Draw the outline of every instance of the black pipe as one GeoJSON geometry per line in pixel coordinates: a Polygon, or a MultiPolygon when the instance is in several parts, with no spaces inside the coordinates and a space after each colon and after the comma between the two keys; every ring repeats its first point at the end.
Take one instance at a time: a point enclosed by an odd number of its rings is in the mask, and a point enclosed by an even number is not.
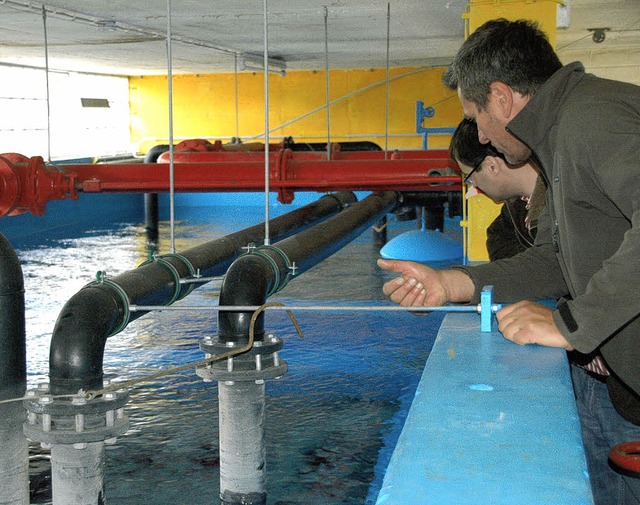
{"type": "MultiPolygon", "coordinates": [[[[166,255],[113,278],[90,284],[84,287],[65,304],[54,327],[50,351],[50,383],[53,394],[75,393],[80,389],[94,389],[102,386],[104,348],[108,337],[124,329],[128,322],[144,315],[145,311],[128,312],[129,303],[137,305],[167,305],[189,293],[187,288],[180,284],[179,279],[192,278],[196,271],[203,277],[221,276],[249,243],[261,243],[264,239],[264,223],[190,249],[177,255],[166,255]]],[[[335,214],[356,201],[354,193],[347,192],[325,195],[316,202],[269,221],[270,239],[275,241],[289,236],[335,214]]]]}
{"type": "Polygon", "coordinates": [[[384,246],[387,242],[387,234],[388,220],[386,215],[380,219],[372,229],[372,236],[373,242],[375,246],[380,247],[384,246]]]}
{"type": "Polygon", "coordinates": [[[169,151],[171,145],[167,144],[162,144],[151,147],[147,152],[144,158],[144,163],[147,164],[152,163],[156,163],[160,155],[165,152],[169,151]]]}
{"type": "MultiPolygon", "coordinates": [[[[219,302],[220,306],[259,306],[266,302],[267,297],[284,287],[294,272],[296,276],[316,265],[355,239],[368,228],[372,226],[396,206],[398,198],[397,192],[387,191],[372,194],[347,210],[327,220],[278,243],[277,246],[263,246],[237,259],[228,270],[221,288],[219,302]]],[[[220,311],[218,315],[218,338],[220,342],[247,342],[252,312],[220,311]]],[[[261,313],[256,320],[254,328],[254,339],[261,340],[264,334],[264,313],[261,313]]]]}
{"type": "MultiPolygon", "coordinates": [[[[292,137],[285,138],[282,146],[286,149],[289,149],[293,151],[327,151],[327,142],[321,142],[309,143],[305,142],[299,143],[295,143],[292,137]]],[[[380,151],[382,150],[380,146],[373,142],[367,141],[350,141],[348,142],[332,142],[335,144],[340,145],[340,152],[363,151],[380,151]]]]}
{"type": "Polygon", "coordinates": [[[460,191],[443,191],[441,192],[401,192],[401,199],[404,205],[409,206],[420,206],[429,209],[436,209],[447,204],[449,208],[448,216],[452,217],[461,215],[462,198],[460,191]]]}
{"type": "Polygon", "coordinates": [[[17,256],[6,237],[0,233],[0,374],[0,400],[23,395],[26,385],[26,352],[25,319],[24,284],[22,270],[17,256]]]}
{"type": "Polygon", "coordinates": [[[145,227],[148,242],[153,244],[157,243],[159,236],[159,212],[158,193],[144,193],[144,205],[145,227]]]}
{"type": "MultiPolygon", "coordinates": [[[[424,214],[425,228],[429,230],[444,230],[445,218],[445,205],[448,205],[448,217],[461,216],[462,201],[460,191],[444,191],[442,192],[405,192],[401,193],[402,207],[398,207],[397,212],[402,210],[406,213],[408,209],[421,208],[424,214]]],[[[400,220],[407,220],[407,214],[398,214],[396,217],[400,220]]],[[[423,221],[419,220],[417,225],[420,227],[423,221]]],[[[419,217],[416,215],[409,218],[411,219],[419,217]]]]}
{"type": "MultiPolygon", "coordinates": [[[[23,274],[17,255],[4,235],[0,234],[0,400],[5,400],[23,397],[26,389],[26,351],[24,285],[23,274]]],[[[29,503],[29,481],[28,444],[22,429],[25,418],[24,408],[19,402],[0,403],[0,440],[2,444],[2,455],[0,459],[0,503],[29,503]]]]}
{"type": "MultiPolygon", "coordinates": [[[[155,243],[158,239],[158,224],[159,220],[158,199],[158,193],[144,193],[145,226],[148,242],[155,243]]],[[[170,149],[169,144],[163,144],[152,147],[146,154],[144,160],[144,164],[156,163],[160,155],[170,149]]]]}

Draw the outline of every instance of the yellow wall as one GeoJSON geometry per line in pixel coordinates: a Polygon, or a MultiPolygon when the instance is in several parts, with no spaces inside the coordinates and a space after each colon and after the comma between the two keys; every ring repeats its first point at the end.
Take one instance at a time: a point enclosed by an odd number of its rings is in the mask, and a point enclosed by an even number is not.
{"type": "Polygon", "coordinates": [[[466,13],[463,17],[468,20],[468,33],[471,33],[485,22],[493,19],[502,18],[512,20],[527,19],[536,21],[541,29],[546,33],[551,45],[555,47],[556,37],[557,7],[561,0],[470,0],[466,13]]]}
{"type": "MultiPolygon", "coordinates": [[[[416,100],[436,109],[435,117],[423,120],[424,127],[449,127],[457,125],[463,114],[456,95],[441,85],[442,68],[433,69],[398,68],[389,70],[389,93],[388,148],[421,148],[422,136],[416,133],[416,100]],[[393,137],[398,134],[409,135],[405,137],[393,137]]],[[[236,86],[234,73],[219,74],[183,75],[172,76],[174,133],[175,141],[186,138],[226,139],[236,136],[236,86]]],[[[329,74],[330,100],[337,102],[331,106],[330,131],[331,141],[372,141],[385,148],[386,69],[332,70],[329,74]],[[378,135],[365,138],[359,135],[378,135]]],[[[297,142],[322,142],[327,140],[326,101],[326,77],[324,71],[291,71],[284,77],[271,73],[269,80],[270,130],[297,119],[297,121],[269,133],[273,142],[290,135],[297,142]]],[[[158,144],[168,143],[168,85],[166,76],[130,77],[131,123],[132,142],[138,145],[141,153],[158,144]]],[[[264,133],[264,75],[260,72],[254,73],[240,72],[238,76],[238,115],[239,135],[245,142],[264,133]]],[[[429,137],[429,148],[448,148],[449,136],[429,137]]]]}

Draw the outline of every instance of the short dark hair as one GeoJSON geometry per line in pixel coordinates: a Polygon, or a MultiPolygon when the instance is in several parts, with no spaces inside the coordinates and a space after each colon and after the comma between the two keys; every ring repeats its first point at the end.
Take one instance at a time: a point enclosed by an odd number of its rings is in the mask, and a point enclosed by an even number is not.
{"type": "MultiPolygon", "coordinates": [[[[449,151],[451,158],[469,167],[480,167],[483,160],[488,156],[496,156],[504,159],[504,156],[489,143],[485,144],[479,142],[477,126],[475,122],[468,119],[463,119],[454,132],[450,142],[449,151]]],[[[475,170],[480,171],[481,167],[475,170]]]]}
{"type": "Polygon", "coordinates": [[[497,19],[486,22],[470,35],[461,46],[452,63],[443,75],[442,82],[453,91],[459,89],[462,97],[473,102],[481,109],[486,106],[491,83],[497,81],[505,83],[515,91],[525,96],[533,96],[540,86],[563,66],[547,37],[539,28],[537,23],[527,20],[509,21],[505,19],[497,19]]]}

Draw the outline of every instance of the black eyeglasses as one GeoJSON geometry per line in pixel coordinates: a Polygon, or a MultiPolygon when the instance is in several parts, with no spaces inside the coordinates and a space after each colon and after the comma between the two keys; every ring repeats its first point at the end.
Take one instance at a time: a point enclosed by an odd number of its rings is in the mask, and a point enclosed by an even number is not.
{"type": "Polygon", "coordinates": [[[465,184],[471,184],[469,181],[470,177],[479,169],[484,161],[484,157],[480,162],[476,164],[470,172],[464,177],[463,182],[465,184]]]}

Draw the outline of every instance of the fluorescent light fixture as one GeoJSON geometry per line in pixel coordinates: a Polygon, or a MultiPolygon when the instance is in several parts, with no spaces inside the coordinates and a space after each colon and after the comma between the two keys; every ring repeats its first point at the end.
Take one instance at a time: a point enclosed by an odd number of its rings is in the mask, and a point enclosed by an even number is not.
{"type": "MultiPolygon", "coordinates": [[[[244,53],[240,55],[239,65],[240,63],[240,70],[264,71],[264,58],[263,56],[255,54],[244,53]]],[[[267,62],[268,66],[267,71],[271,73],[277,73],[284,77],[286,74],[286,64],[284,61],[273,58],[268,58],[267,62]]]]}

